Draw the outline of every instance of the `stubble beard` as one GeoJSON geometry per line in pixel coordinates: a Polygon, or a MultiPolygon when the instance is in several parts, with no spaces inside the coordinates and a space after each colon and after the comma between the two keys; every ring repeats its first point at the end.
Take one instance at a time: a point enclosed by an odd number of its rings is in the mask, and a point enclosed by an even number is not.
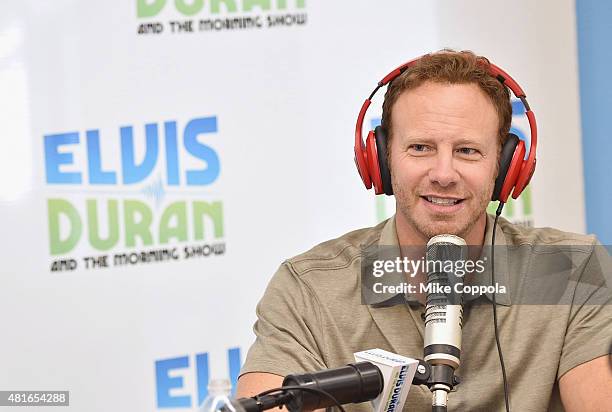
{"type": "Polygon", "coordinates": [[[421,201],[421,198],[397,182],[392,175],[392,182],[394,193],[396,200],[396,210],[411,227],[416,234],[421,236],[425,239],[430,239],[435,236],[441,234],[452,234],[464,238],[468,237],[467,236],[485,212],[491,197],[492,190],[475,193],[472,197],[466,200],[471,204],[468,205],[469,210],[464,210],[460,211],[461,221],[456,220],[457,215],[432,215],[433,219],[426,216],[416,216],[415,211],[417,203],[421,201]]]}

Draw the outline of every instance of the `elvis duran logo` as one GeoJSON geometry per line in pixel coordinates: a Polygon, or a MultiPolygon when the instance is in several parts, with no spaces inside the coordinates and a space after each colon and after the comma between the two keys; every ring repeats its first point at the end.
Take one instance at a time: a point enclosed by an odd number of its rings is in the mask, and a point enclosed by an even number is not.
{"type": "MultiPolygon", "coordinates": [[[[166,410],[170,408],[178,408],[190,409],[202,404],[208,394],[208,387],[211,366],[220,362],[219,354],[212,355],[209,351],[192,355],[188,354],[176,357],[160,359],[155,361],[155,370],[157,409],[166,410]]],[[[232,393],[234,395],[241,366],[241,352],[239,347],[227,348],[227,367],[232,388],[232,393]]]]}
{"type": "Polygon", "coordinates": [[[214,146],[218,143],[217,116],[190,119],[184,126],[173,120],[136,126],[130,125],[119,127],[118,131],[93,129],[82,132],[76,131],[44,134],[44,154],[47,190],[53,194],[46,199],[48,219],[49,251],[52,259],[50,271],[74,270],[81,266],[86,270],[221,255],[225,252],[223,205],[216,192],[221,168],[220,157],[214,146]]]}
{"type": "Polygon", "coordinates": [[[137,27],[138,35],[152,35],[165,33],[186,35],[195,33],[243,30],[256,30],[266,28],[272,28],[304,26],[307,22],[307,17],[305,0],[136,0],[136,15],[140,21],[137,27]]]}

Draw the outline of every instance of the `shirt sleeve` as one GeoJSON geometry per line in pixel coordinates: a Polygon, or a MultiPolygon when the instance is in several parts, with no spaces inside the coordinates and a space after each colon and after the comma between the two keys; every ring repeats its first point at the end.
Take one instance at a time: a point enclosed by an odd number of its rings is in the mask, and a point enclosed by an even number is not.
{"type": "Polygon", "coordinates": [[[576,287],[557,375],[557,379],[576,366],[612,352],[612,265],[607,248],[597,243],[586,263],[578,281],[576,287]]]}
{"type": "Polygon", "coordinates": [[[250,372],[263,372],[285,376],[291,373],[317,370],[326,368],[322,354],[323,338],[319,305],[311,289],[299,277],[292,269],[289,263],[285,262],[274,275],[257,307],[257,320],[253,328],[257,339],[249,350],[244,364],[241,370],[241,375],[250,372]]]}

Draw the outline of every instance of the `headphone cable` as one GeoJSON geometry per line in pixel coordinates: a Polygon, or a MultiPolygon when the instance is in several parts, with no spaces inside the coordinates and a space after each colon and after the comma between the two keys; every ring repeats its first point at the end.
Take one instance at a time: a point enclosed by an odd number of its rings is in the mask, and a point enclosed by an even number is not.
{"type": "MultiPolygon", "coordinates": [[[[496,295],[495,288],[492,293],[492,305],[493,311],[494,329],[497,348],[500,361],[503,379],[504,393],[505,404],[506,412],[509,412],[509,391],[506,373],[499,336],[496,303],[496,295]]],[[[500,201],[497,209],[495,213],[495,217],[493,226],[492,237],[491,270],[491,282],[494,289],[495,285],[495,279],[494,275],[495,267],[494,263],[495,249],[495,236],[498,219],[502,212],[503,207],[505,203],[500,201]]]]}

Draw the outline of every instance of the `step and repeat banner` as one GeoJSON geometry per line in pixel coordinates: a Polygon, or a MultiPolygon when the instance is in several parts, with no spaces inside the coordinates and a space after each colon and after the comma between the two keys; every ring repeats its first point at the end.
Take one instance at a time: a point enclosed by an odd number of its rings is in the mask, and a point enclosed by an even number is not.
{"type": "MultiPolygon", "coordinates": [[[[453,5],[448,2],[281,0],[152,0],[76,1],[1,0],[0,9],[0,200],[2,259],[0,297],[0,391],[70,391],[70,411],[116,411],[195,410],[206,395],[208,380],[218,377],[235,380],[253,337],[254,308],[272,274],[283,260],[328,239],[360,227],[371,226],[393,214],[394,198],[376,198],[362,188],[353,163],[353,130],[357,111],[378,80],[399,64],[421,54],[444,47],[475,50],[507,70],[521,83],[538,118],[541,142],[535,179],[522,198],[507,205],[506,217],[525,224],[584,232],[584,222],[573,2],[534,5],[526,0],[515,1],[504,20],[482,0],[453,5]],[[524,18],[520,30],[504,24],[524,18]],[[523,6],[531,9],[529,19],[521,17],[523,6]]],[[[529,131],[516,103],[514,131],[529,142],[529,131]]],[[[380,97],[365,124],[374,127],[381,119],[380,97]]]]}

